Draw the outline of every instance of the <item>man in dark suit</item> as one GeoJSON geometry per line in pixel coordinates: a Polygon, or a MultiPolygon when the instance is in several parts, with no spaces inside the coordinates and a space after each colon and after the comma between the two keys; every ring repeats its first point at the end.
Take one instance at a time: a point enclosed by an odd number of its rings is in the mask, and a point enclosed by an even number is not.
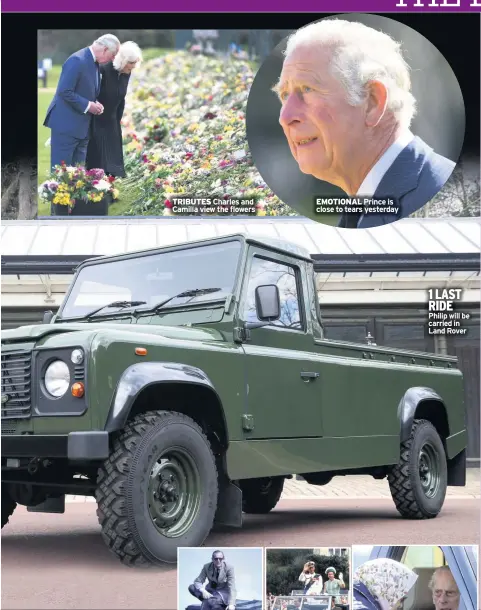
{"type": "Polygon", "coordinates": [[[113,59],[119,50],[120,44],[119,40],[113,34],[106,34],[97,39],[91,46],[80,50],[69,57],[63,65],[56,92],[46,114],[44,126],[51,128],[51,166],[59,165],[63,161],[68,165],[85,164],[89,133],[91,116],[103,113],[103,106],[96,101],[100,88],[100,75],[99,64],[107,63],[113,59]]]}
{"type": "Polygon", "coordinates": [[[379,182],[374,191],[363,192],[362,184],[359,190],[359,198],[370,198],[375,201],[393,200],[393,207],[399,208],[397,213],[373,213],[354,215],[343,214],[338,225],[345,228],[371,228],[381,226],[409,216],[421,208],[439,192],[452,173],[455,167],[455,163],[436,153],[420,138],[414,136],[408,131],[409,142],[402,148],[402,139],[391,146],[371,170],[367,177],[378,175],[379,182]],[[386,159],[391,151],[397,155],[391,164],[390,159],[386,159]]]}
{"type": "Polygon", "coordinates": [[[226,562],[222,551],[216,550],[212,555],[212,561],[204,565],[199,575],[188,589],[191,594],[201,601],[210,600],[217,602],[215,606],[235,610],[236,596],[234,568],[226,562]]]}
{"type": "Polygon", "coordinates": [[[422,207],[439,192],[453,171],[456,163],[436,153],[409,129],[416,107],[416,100],[412,94],[409,68],[401,53],[400,44],[384,33],[359,23],[336,19],[325,19],[300,29],[291,36],[287,43],[284,62],[279,81],[274,88],[282,104],[279,120],[293,156],[302,172],[339,187],[350,197],[370,200],[393,199],[392,208],[398,208],[397,213],[342,214],[339,226],[349,228],[368,228],[382,225],[410,215],[422,207]]]}

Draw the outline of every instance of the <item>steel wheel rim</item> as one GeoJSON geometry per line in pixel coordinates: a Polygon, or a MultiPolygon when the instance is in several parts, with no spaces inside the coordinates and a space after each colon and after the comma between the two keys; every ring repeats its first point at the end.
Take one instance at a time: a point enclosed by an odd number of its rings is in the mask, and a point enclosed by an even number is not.
{"type": "Polygon", "coordinates": [[[419,453],[419,461],[418,470],[422,489],[426,497],[433,498],[437,495],[440,485],[440,478],[439,459],[438,452],[431,443],[425,443],[422,447],[419,453]]]}
{"type": "Polygon", "coordinates": [[[184,535],[191,527],[199,511],[201,495],[201,486],[200,473],[194,460],[188,451],[180,447],[173,447],[163,452],[153,464],[149,475],[148,496],[148,508],[151,521],[159,533],[168,538],[174,538],[184,535]]]}

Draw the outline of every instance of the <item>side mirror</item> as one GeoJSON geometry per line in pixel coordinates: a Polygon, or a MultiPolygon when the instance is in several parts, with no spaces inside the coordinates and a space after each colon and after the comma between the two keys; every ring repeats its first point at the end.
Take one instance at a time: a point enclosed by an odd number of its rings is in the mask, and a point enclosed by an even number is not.
{"type": "Polygon", "coordinates": [[[43,324],[50,324],[51,320],[53,319],[54,315],[53,311],[49,310],[47,311],[45,311],[43,317],[43,324]]]}
{"type": "Polygon", "coordinates": [[[256,314],[259,320],[264,321],[273,321],[279,319],[281,313],[280,309],[280,297],[277,285],[263,285],[257,287],[255,291],[256,314]]]}

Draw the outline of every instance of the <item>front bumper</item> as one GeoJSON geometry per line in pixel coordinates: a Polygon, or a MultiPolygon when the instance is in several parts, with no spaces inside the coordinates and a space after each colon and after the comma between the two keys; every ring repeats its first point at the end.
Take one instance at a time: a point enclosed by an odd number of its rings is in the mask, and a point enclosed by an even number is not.
{"type": "Polygon", "coordinates": [[[66,435],[1,435],[1,458],[66,458],[73,461],[82,461],[103,460],[109,456],[109,434],[105,431],[84,431],[79,432],[73,432],[66,435]]]}

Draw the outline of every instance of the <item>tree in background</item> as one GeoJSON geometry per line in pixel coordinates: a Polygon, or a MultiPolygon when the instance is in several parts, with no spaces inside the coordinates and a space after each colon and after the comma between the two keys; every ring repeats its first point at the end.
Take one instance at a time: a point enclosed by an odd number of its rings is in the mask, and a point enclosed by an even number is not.
{"type": "MultiPolygon", "coordinates": [[[[72,29],[70,30],[39,30],[38,35],[38,58],[43,59],[48,57],[52,59],[54,64],[62,64],[73,53],[80,49],[90,45],[98,37],[103,34],[107,33],[107,30],[78,30],[72,29]]],[[[121,42],[132,40],[136,42],[142,49],[151,47],[168,48],[173,48],[174,44],[174,30],[141,30],[113,29],[108,32],[116,35],[121,42]]]]}
{"type": "Polygon", "coordinates": [[[323,581],[326,580],[325,570],[329,567],[334,567],[337,571],[337,573],[342,572],[345,585],[349,589],[349,581],[350,577],[348,556],[329,555],[331,556],[317,555],[313,554],[313,549],[275,549],[266,551],[266,591],[275,595],[290,595],[291,591],[297,589],[301,589],[302,585],[298,579],[303,569],[304,565],[307,561],[314,561],[316,565],[316,571],[322,575],[323,581]]]}
{"type": "Polygon", "coordinates": [[[35,160],[23,160],[2,164],[1,189],[2,194],[1,199],[1,218],[5,220],[30,220],[36,218],[37,214],[37,169],[35,160]]]}
{"type": "Polygon", "coordinates": [[[436,196],[421,209],[417,211],[414,215],[418,217],[472,217],[479,216],[480,212],[480,188],[479,161],[476,160],[476,170],[469,172],[467,166],[467,161],[461,158],[450,177],[446,183],[436,196]]]}

